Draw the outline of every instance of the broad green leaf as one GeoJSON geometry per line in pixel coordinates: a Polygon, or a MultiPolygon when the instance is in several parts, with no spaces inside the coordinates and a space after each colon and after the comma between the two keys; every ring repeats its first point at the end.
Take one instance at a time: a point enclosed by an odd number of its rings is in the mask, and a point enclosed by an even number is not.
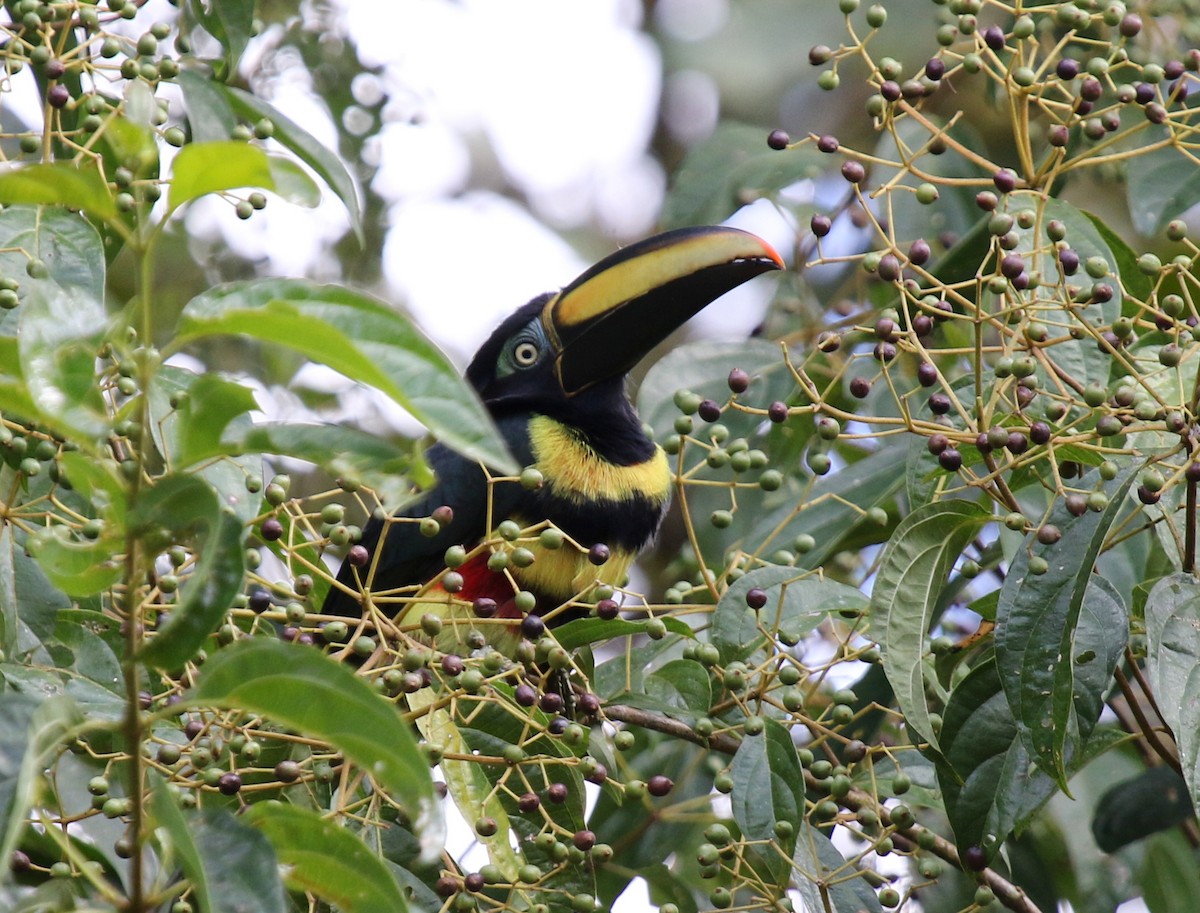
{"type": "Polygon", "coordinates": [[[734,582],[722,596],[714,612],[710,636],[711,642],[720,650],[722,663],[745,659],[759,650],[779,632],[798,640],[814,629],[832,613],[845,610],[859,611],[867,608],[868,598],[858,589],[830,579],[824,579],[808,571],[786,566],[766,566],[751,571],[734,582]],[[767,603],[756,611],[747,605],[746,595],[752,589],[763,589],[767,595],[767,603]]]}
{"type": "Polygon", "coordinates": [[[1088,212],[1082,213],[1090,222],[1101,240],[1113,256],[1126,295],[1145,301],[1149,299],[1154,285],[1152,278],[1141,271],[1137,266],[1137,255],[1120,236],[1115,233],[1102,219],[1088,212]]]}
{"type": "Polygon", "coordinates": [[[1123,508],[1125,496],[1137,470],[1131,465],[1110,481],[1101,481],[1097,470],[1090,473],[1079,483],[1084,490],[1098,488],[1109,496],[1108,508],[1073,517],[1060,500],[1054,505],[1046,521],[1061,530],[1061,540],[1049,546],[1038,543],[1032,531],[1013,559],[998,599],[995,636],[997,662],[1006,695],[1024,742],[1038,766],[1050,772],[1065,790],[1068,750],[1091,724],[1076,714],[1076,663],[1063,660],[1074,655],[1076,629],[1095,563],[1110,527],[1123,508]],[[1039,576],[1029,573],[1029,559],[1034,554],[1050,563],[1047,572],[1039,576]]]}
{"type": "Polygon", "coordinates": [[[250,638],[216,652],[205,664],[197,686],[185,699],[193,706],[217,706],[256,712],[332,744],[373,778],[383,788],[389,790],[413,820],[427,859],[441,849],[441,828],[428,765],[404,719],[367,684],[344,667],[315,650],[263,638],[250,638]]]}
{"type": "Polygon", "coordinates": [[[694,660],[678,659],[670,662],[646,676],[644,684],[646,694],[660,705],[667,714],[689,720],[693,720],[708,713],[712,703],[712,689],[710,675],[702,665],[694,660]]]}
{"type": "Polygon", "coordinates": [[[805,821],[801,821],[798,828],[793,859],[799,891],[807,909],[824,913],[881,913],[882,909],[877,894],[865,877],[860,876],[856,867],[844,858],[828,837],[805,821]]]}
{"type": "Polygon", "coordinates": [[[883,628],[879,643],[884,656],[884,667],[906,721],[917,737],[938,750],[938,738],[931,721],[924,674],[925,639],[942,591],[954,564],[966,546],[992,518],[990,512],[973,502],[962,500],[947,500],[919,506],[900,523],[883,551],[871,598],[872,614],[877,629],[883,628]]]}
{"type": "Polygon", "coordinates": [[[238,122],[226,94],[231,90],[191,69],[185,69],[180,72],[176,80],[182,91],[186,105],[187,116],[192,142],[203,143],[229,140],[238,122]]]}
{"type": "Polygon", "coordinates": [[[290,159],[281,156],[273,155],[268,157],[268,165],[273,181],[272,190],[289,203],[314,209],[320,202],[322,192],[306,171],[290,159]]]}
{"type": "Polygon", "coordinates": [[[9,860],[26,823],[28,813],[37,800],[42,774],[49,757],[72,727],[79,722],[79,714],[70,698],[63,695],[47,696],[26,694],[7,687],[0,695],[0,858],[9,860]]]}
{"type": "Polygon", "coordinates": [[[18,338],[22,374],[41,417],[57,429],[68,429],[85,441],[97,439],[104,435],[109,425],[105,404],[96,379],[96,355],[108,320],[100,301],[81,289],[56,287],[49,283],[38,283],[28,294],[22,304],[18,338]]]}
{"type": "Polygon", "coordinates": [[[111,221],[117,216],[114,201],[106,181],[95,167],[80,167],[65,161],[51,164],[34,164],[10,168],[0,174],[0,203],[11,205],[55,206],[82,210],[103,221],[111,221]]]}
{"type": "MultiPolygon", "coordinates": [[[[597,618],[579,618],[554,628],[551,633],[556,642],[566,650],[572,651],[584,646],[602,642],[606,643],[618,637],[630,636],[647,633],[650,627],[649,620],[631,620],[620,618],[608,620],[597,618]]],[[[680,619],[668,617],[660,619],[669,633],[691,638],[694,634],[693,629],[680,619]]]]}
{"type": "Polygon", "coordinates": [[[1160,580],[1151,591],[1145,605],[1146,634],[1149,646],[1147,665],[1151,684],[1160,710],[1178,745],[1181,766],[1193,803],[1200,803],[1200,586],[1193,574],[1179,573],[1160,580]]]}
{"type": "MultiPolygon", "coordinates": [[[[0,210],[0,274],[17,279],[19,283],[18,293],[22,300],[36,287],[49,284],[56,292],[62,288],[81,290],[89,301],[103,302],[106,288],[106,270],[103,244],[94,226],[83,216],[58,208],[13,205],[0,210]],[[39,258],[45,265],[49,274],[44,280],[28,277],[26,270],[30,257],[39,258]]],[[[0,312],[0,321],[20,319],[22,308],[18,307],[14,312],[0,312]]],[[[0,371],[10,362],[6,358],[0,365],[0,371]]],[[[93,325],[94,332],[104,328],[93,325]]]]}
{"type": "Polygon", "coordinates": [[[353,230],[361,243],[363,238],[362,209],[358,185],[342,158],[327,148],[309,132],[261,99],[235,87],[221,86],[227,95],[228,103],[236,113],[247,119],[266,118],[274,125],[274,139],[290,151],[313,170],[337,195],[347,209],[353,230]]]}
{"type": "Polygon", "coordinates": [[[412,470],[412,452],[377,436],[352,428],[329,425],[265,423],[253,425],[225,437],[220,446],[228,454],[258,453],[283,455],[310,461],[324,468],[335,477],[355,478],[367,480],[382,477],[406,475],[412,470]]]}
{"type": "Polygon", "coordinates": [[[518,470],[489,414],[449,360],[406,318],[373,299],[350,290],[300,281],[271,279],[220,286],[190,301],[181,315],[176,342],[177,346],[209,336],[228,334],[244,335],[272,344],[286,346],[357,381],[376,387],[409,411],[447,446],[509,474],[518,470]]]}
{"type": "Polygon", "coordinates": [[[127,499],[124,481],[115,474],[115,464],[97,461],[77,451],[63,452],[59,457],[61,469],[75,491],[88,500],[93,507],[118,534],[124,529],[127,511],[127,499]]]}
{"type": "Polygon", "coordinates": [[[179,151],[172,162],[172,176],[168,193],[168,208],[171,213],[181,206],[206,194],[250,187],[274,190],[275,186],[268,155],[259,147],[245,142],[229,141],[188,144],[179,151]]]}
{"type": "MultiPolygon", "coordinates": [[[[972,669],[955,687],[946,706],[941,737],[943,758],[937,762],[937,773],[947,815],[960,846],[982,846],[994,852],[1011,833],[1023,829],[1042,806],[1059,789],[1052,774],[1033,763],[1008,704],[994,659],[989,659],[972,669]]],[[[1089,741],[1083,751],[1069,759],[1068,769],[1075,770],[1125,737],[1120,731],[1104,730],[1089,741]]]]}
{"type": "Polygon", "coordinates": [[[175,451],[167,455],[176,466],[185,467],[227,452],[220,440],[231,422],[257,408],[254,393],[247,387],[233,380],[211,372],[196,376],[188,386],[186,396],[180,397],[177,408],[178,419],[173,425],[176,432],[175,451]]]}
{"type": "Polygon", "coordinates": [[[190,816],[188,821],[197,854],[204,866],[212,913],[231,911],[238,913],[286,913],[289,909],[280,875],[278,860],[270,842],[262,833],[244,824],[227,811],[206,809],[190,816]]]}
{"type": "Polygon", "coordinates": [[[1196,864],[1195,850],[1189,844],[1181,830],[1172,833],[1156,835],[1148,843],[1137,880],[1142,889],[1143,900],[1150,913],[1180,913],[1193,907],[1200,892],[1200,869],[1196,864]]]}
{"type": "Polygon", "coordinates": [[[734,756],[730,769],[734,788],[730,796],[733,817],[746,841],[763,841],[762,848],[754,848],[753,855],[778,886],[785,886],[792,871],[788,861],[796,845],[796,836],[780,837],[775,825],[783,820],[798,828],[805,815],[805,787],[804,774],[789,730],[774,720],[767,719],[762,734],[745,736],[734,756]]]}
{"type": "Polygon", "coordinates": [[[213,905],[206,862],[197,846],[193,830],[166,784],[156,771],[150,771],[151,796],[150,809],[153,825],[164,832],[171,857],[187,877],[194,898],[200,913],[220,913],[213,905]]]}
{"type": "Polygon", "coordinates": [[[83,597],[94,595],[105,591],[119,580],[123,571],[121,558],[117,551],[121,544],[110,533],[97,540],[74,539],[64,526],[40,528],[28,539],[28,548],[46,576],[55,587],[70,596],[83,597]]]}
{"type": "MultiPolygon", "coordinates": [[[[1185,153],[1174,145],[1139,154],[1136,167],[1129,169],[1126,180],[1126,198],[1135,229],[1143,236],[1153,236],[1171,220],[1181,215],[1200,200],[1200,172],[1191,153],[1185,153]]],[[[1171,135],[1170,127],[1148,127],[1139,141],[1145,146],[1166,139],[1171,135]]]]}
{"type": "Polygon", "coordinates": [[[14,530],[13,524],[0,524],[0,652],[7,657],[12,656],[16,648],[19,625],[14,530]]]}
{"type": "Polygon", "coordinates": [[[182,584],[181,596],[171,609],[166,624],[143,649],[141,660],[164,670],[177,668],[192,657],[225,616],[241,587],[245,568],[242,545],[243,527],[237,516],[223,506],[212,488],[198,477],[177,475],[166,477],[144,492],[134,507],[133,522],[145,537],[158,537],[162,530],[170,535],[166,542],[151,542],[153,547],[162,548],[169,544],[186,544],[196,556],[195,568],[182,584]]]}
{"type": "Polygon", "coordinates": [[[1172,828],[1193,817],[1195,813],[1186,782],[1174,769],[1165,765],[1146,768],[1136,776],[1113,785],[1099,800],[1092,822],[1092,832],[1100,849],[1106,853],[1112,853],[1124,846],[1157,832],[1172,828]]]}
{"type": "Polygon", "coordinates": [[[306,809],[276,803],[259,803],[249,808],[246,821],[268,837],[281,864],[286,867],[285,880],[292,889],[306,891],[325,900],[344,913],[406,913],[409,905],[384,861],[348,830],[306,809]]]}
{"type": "Polygon", "coordinates": [[[720,123],[710,137],[691,150],[677,170],[663,207],[661,220],[666,228],[719,223],[745,205],[747,199],[772,194],[803,179],[820,177],[825,164],[823,157],[812,145],[781,151],[768,149],[762,128],[733,122],[720,123]]]}

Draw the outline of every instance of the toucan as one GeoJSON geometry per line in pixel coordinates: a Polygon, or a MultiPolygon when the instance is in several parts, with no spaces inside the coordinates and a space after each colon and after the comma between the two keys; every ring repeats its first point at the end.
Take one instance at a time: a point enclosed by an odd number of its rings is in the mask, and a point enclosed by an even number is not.
{"type": "Polygon", "coordinates": [[[426,454],[438,481],[425,495],[394,515],[375,515],[364,527],[360,546],[347,555],[324,603],[324,615],[357,616],[364,611],[379,611],[416,636],[429,635],[443,651],[463,650],[472,631],[508,654],[521,637],[585,613],[583,598],[598,584],[621,585],[634,558],[654,539],[671,497],[672,477],[665,453],[647,435],[627,395],[624,381],[631,368],[693,315],[731,289],[764,272],[784,268],[778,253],[754,234],[728,227],[697,227],[669,231],[625,247],[599,261],[563,289],[536,297],[503,321],[471,360],[465,376],[481,398],[520,465],[532,468],[519,479],[495,480],[482,465],[437,443],[426,454]]]}

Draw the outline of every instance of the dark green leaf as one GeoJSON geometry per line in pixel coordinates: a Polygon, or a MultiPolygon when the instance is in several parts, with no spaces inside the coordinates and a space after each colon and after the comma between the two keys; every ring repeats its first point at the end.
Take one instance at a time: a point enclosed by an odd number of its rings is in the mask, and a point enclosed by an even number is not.
{"type": "MultiPolygon", "coordinates": [[[[556,642],[566,650],[572,651],[586,645],[610,641],[615,638],[645,634],[650,626],[650,622],[646,620],[583,618],[573,620],[555,628],[552,633],[556,642]]],[[[686,623],[677,618],[665,617],[661,619],[669,633],[687,637],[693,636],[694,632],[686,623]]]]}
{"type": "Polygon", "coordinates": [[[268,157],[268,165],[273,181],[272,190],[289,203],[314,209],[320,202],[322,192],[306,171],[289,158],[273,155],[268,157]]]}
{"type": "Polygon", "coordinates": [[[164,831],[174,860],[187,876],[199,913],[221,913],[214,907],[205,859],[198,848],[193,830],[163,779],[154,771],[150,771],[151,793],[150,809],[154,826],[164,831]]]}
{"type": "Polygon", "coordinates": [[[215,142],[189,144],[179,151],[172,163],[172,175],[168,197],[168,209],[173,212],[181,206],[206,194],[244,188],[275,189],[275,181],[272,174],[268,155],[258,146],[236,141],[219,141],[215,142]]]}
{"type": "Polygon", "coordinates": [[[678,659],[670,662],[646,676],[644,686],[647,695],[658,703],[667,714],[691,720],[707,714],[712,702],[712,691],[710,675],[701,664],[693,660],[678,659]]]}
{"type": "Polygon", "coordinates": [[[1185,781],[1176,771],[1164,764],[1146,769],[1136,776],[1116,784],[1103,794],[1098,803],[1092,823],[1092,832],[1100,849],[1107,853],[1112,853],[1124,846],[1154,833],[1174,827],[1193,817],[1195,812],[1185,781]]]}
{"type": "Polygon", "coordinates": [[[752,851],[762,867],[778,885],[785,885],[791,873],[790,858],[796,846],[796,831],[805,814],[805,790],[804,775],[790,732],[774,720],[768,719],[761,735],[745,737],[734,756],[730,770],[734,786],[731,795],[732,814],[746,841],[764,841],[763,846],[752,851]],[[782,821],[794,827],[791,837],[781,837],[776,830],[776,824],[782,821]]]}
{"type": "Polygon", "coordinates": [[[345,913],[406,913],[408,906],[404,896],[384,861],[348,830],[308,810],[289,805],[260,803],[249,808],[246,820],[269,838],[281,865],[288,867],[285,877],[289,887],[309,892],[327,901],[345,913]]]}
{"type": "Polygon", "coordinates": [[[761,649],[764,643],[773,642],[779,631],[798,639],[813,630],[833,612],[848,611],[857,613],[865,609],[868,603],[866,596],[856,588],[815,575],[810,571],[784,566],[766,566],[749,572],[734,582],[722,596],[714,613],[710,637],[721,653],[722,663],[745,659],[761,649]],[[767,602],[761,609],[753,610],[747,605],[746,596],[751,589],[763,589],[767,595],[767,602]]]}
{"type": "Polygon", "coordinates": [[[174,465],[182,468],[228,452],[221,444],[221,438],[232,421],[258,408],[253,392],[242,384],[214,373],[206,373],[196,377],[187,389],[187,395],[179,398],[178,420],[174,425],[176,432],[175,452],[170,454],[174,465]]]}
{"type": "Polygon", "coordinates": [[[931,723],[924,673],[925,639],[940,596],[953,566],[965,547],[991,519],[991,513],[972,501],[948,500],[920,506],[901,521],[884,550],[872,592],[872,615],[884,625],[879,643],[884,655],[884,667],[906,721],[918,737],[937,749],[938,740],[931,723]]]}
{"type": "Polygon", "coordinates": [[[1056,503],[1046,520],[1061,530],[1061,541],[1049,546],[1039,544],[1031,531],[1024,546],[1015,554],[999,596],[995,636],[997,662],[1006,695],[1025,743],[1039,767],[1051,773],[1065,790],[1068,752],[1091,723],[1076,716],[1076,663],[1063,660],[1075,656],[1074,644],[1077,626],[1093,569],[1111,524],[1123,508],[1125,496],[1137,470],[1131,465],[1111,481],[1101,481],[1096,470],[1084,477],[1080,485],[1086,490],[1097,487],[1109,496],[1109,506],[1102,512],[1073,517],[1061,501],[1056,503]],[[1049,564],[1048,572],[1039,576],[1028,573],[1030,555],[1042,556],[1049,564]]]}
{"type": "Polygon", "coordinates": [[[408,726],[392,705],[346,668],[315,650],[262,638],[252,638],[220,650],[205,663],[199,683],[186,699],[192,706],[217,706],[258,712],[302,732],[330,742],[392,794],[413,819],[427,855],[440,851],[442,831],[428,766],[408,726]]]}
{"type": "Polygon", "coordinates": [[[190,816],[189,823],[198,856],[203,864],[213,913],[286,913],[288,907],[275,853],[266,836],[242,823],[226,811],[206,809],[190,816]]]}
{"type": "MultiPolygon", "coordinates": [[[[1192,156],[1176,146],[1171,145],[1151,151],[1143,151],[1138,157],[1137,166],[1128,170],[1126,186],[1126,198],[1135,229],[1143,236],[1152,236],[1171,220],[1181,215],[1200,200],[1200,173],[1192,156]]],[[[1169,127],[1148,127],[1140,140],[1141,144],[1146,145],[1166,139],[1171,135],[1169,127]]]]}
{"type": "Polygon", "coordinates": [[[238,114],[248,119],[268,118],[274,126],[274,138],[313,170],[337,195],[348,211],[353,229],[360,242],[363,238],[362,213],[359,190],[354,177],[347,168],[343,160],[302,127],[259,98],[234,87],[222,87],[228,96],[229,103],[238,114]]]}
{"type": "Polygon", "coordinates": [[[181,597],[171,610],[166,624],[142,651],[142,660],[159,668],[175,669],[192,657],[225,616],[241,587],[245,568],[242,545],[243,527],[237,516],[223,506],[212,488],[198,477],[181,475],[166,477],[144,492],[134,507],[134,522],[145,536],[156,537],[165,532],[169,538],[158,547],[170,544],[187,544],[196,556],[195,568],[182,584],[181,597]]]}
{"type": "Polygon", "coordinates": [[[1180,573],[1160,580],[1151,591],[1145,605],[1146,632],[1149,645],[1148,668],[1151,684],[1164,720],[1175,737],[1179,750],[1181,764],[1193,803],[1200,802],[1200,705],[1195,698],[1200,692],[1200,587],[1192,574],[1180,573]]]}
{"type": "Polygon", "coordinates": [[[497,429],[476,395],[445,356],[406,318],[374,300],[350,290],[300,281],[272,279],[220,286],[192,300],[183,310],[176,339],[178,346],[211,335],[236,334],[291,348],[360,382],[376,387],[412,413],[442,441],[467,456],[512,474],[517,470],[497,429]]]}
{"type": "MultiPolygon", "coordinates": [[[[23,297],[40,285],[50,285],[55,292],[63,288],[82,291],[90,302],[104,301],[106,286],[106,270],[103,245],[95,228],[83,216],[62,209],[25,206],[9,206],[0,211],[0,274],[19,279],[19,294],[23,297]],[[25,275],[30,256],[42,260],[48,271],[47,279],[35,279],[25,275]]],[[[5,358],[0,364],[1,371],[13,362],[5,358]]],[[[10,319],[21,317],[19,308],[9,315],[10,319]]],[[[90,332],[102,331],[103,325],[92,325],[90,332]]]]}
{"type": "Polygon", "coordinates": [[[0,202],[7,205],[20,204],[25,205],[66,207],[82,210],[103,221],[110,221],[116,216],[116,210],[112,195],[104,178],[93,166],[79,167],[71,163],[59,162],[51,164],[35,164],[9,169],[0,174],[0,202]]]}
{"type": "Polygon", "coordinates": [[[187,8],[194,19],[226,49],[225,61],[227,72],[234,73],[254,30],[254,15],[257,4],[255,0],[188,0],[187,8]]]}
{"type": "Polygon", "coordinates": [[[825,834],[802,821],[798,831],[793,860],[799,875],[797,882],[806,908],[823,913],[881,913],[882,909],[877,895],[865,878],[856,876],[856,868],[845,859],[825,834]]]}

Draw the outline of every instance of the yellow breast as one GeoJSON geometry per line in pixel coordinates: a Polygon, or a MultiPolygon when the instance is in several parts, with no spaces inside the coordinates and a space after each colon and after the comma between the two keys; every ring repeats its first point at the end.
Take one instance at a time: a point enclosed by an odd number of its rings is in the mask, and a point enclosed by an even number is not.
{"type": "Polygon", "coordinates": [[[578,502],[601,500],[620,501],[639,496],[664,504],[669,498],[671,489],[671,472],[665,453],[657,445],[651,458],[641,463],[625,466],[612,463],[603,457],[575,432],[547,416],[534,416],[529,425],[530,439],[536,465],[556,496],[578,502]]]}

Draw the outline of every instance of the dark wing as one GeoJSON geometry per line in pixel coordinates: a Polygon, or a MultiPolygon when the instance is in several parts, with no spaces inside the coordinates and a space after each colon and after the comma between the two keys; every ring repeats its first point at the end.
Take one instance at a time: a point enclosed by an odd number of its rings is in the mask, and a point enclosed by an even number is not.
{"type": "MultiPolygon", "coordinates": [[[[423,496],[396,513],[395,518],[427,518],[437,507],[448,506],[453,512],[452,522],[443,524],[437,536],[427,537],[421,533],[419,523],[373,518],[364,527],[361,543],[371,553],[365,565],[356,568],[344,560],[337,576],[338,582],[352,592],[347,592],[337,585],[330,588],[322,609],[323,614],[355,617],[361,614],[360,600],[354,593],[361,592],[360,580],[374,593],[424,583],[443,567],[444,552],[452,545],[472,546],[486,534],[488,499],[487,479],[481,466],[440,444],[436,444],[427,452],[427,458],[437,477],[437,484],[423,496]]],[[[518,484],[504,483],[492,485],[492,521],[497,523],[509,515],[520,499],[522,490],[518,484]]],[[[511,426],[517,431],[514,452],[518,460],[529,460],[527,437],[517,426],[511,426]]],[[[511,422],[505,421],[500,429],[506,432],[511,422]]]]}

